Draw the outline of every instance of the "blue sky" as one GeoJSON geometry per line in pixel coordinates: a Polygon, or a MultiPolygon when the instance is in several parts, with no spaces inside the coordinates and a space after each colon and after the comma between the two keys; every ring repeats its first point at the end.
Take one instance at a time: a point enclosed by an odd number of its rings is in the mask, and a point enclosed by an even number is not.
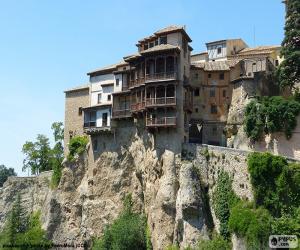
{"type": "Polygon", "coordinates": [[[205,47],[205,42],[228,38],[243,38],[249,46],[260,45],[273,45],[280,44],[283,37],[284,15],[284,7],[280,0],[253,0],[249,1],[233,0],[222,1],[192,0],[154,0],[150,1],[138,0],[123,1],[119,0],[102,1],[98,0],[66,0],[62,1],[54,0],[50,1],[30,0],[23,1],[15,0],[0,0],[0,134],[0,163],[10,167],[14,167],[19,175],[27,175],[21,171],[23,157],[21,149],[26,140],[34,140],[37,134],[44,134],[52,138],[51,125],[53,121],[64,121],[64,89],[88,82],[86,72],[99,67],[117,62],[124,56],[136,51],[135,44],[139,39],[149,35],[155,31],[171,24],[185,24],[188,32],[193,41],[191,45],[195,52],[203,51],[205,47]],[[254,45],[254,26],[256,39],[254,45]]]}

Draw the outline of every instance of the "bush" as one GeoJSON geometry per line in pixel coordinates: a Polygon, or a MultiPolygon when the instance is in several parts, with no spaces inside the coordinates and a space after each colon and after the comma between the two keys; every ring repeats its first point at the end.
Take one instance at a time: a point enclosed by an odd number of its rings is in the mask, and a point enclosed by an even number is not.
{"type": "Polygon", "coordinates": [[[228,228],[228,222],[230,214],[230,210],[238,201],[239,200],[232,189],[232,180],[227,173],[222,170],[219,174],[217,184],[215,189],[213,193],[213,200],[214,210],[217,218],[219,219],[220,223],[220,233],[225,239],[229,239],[230,235],[228,228]]]}
{"type": "Polygon", "coordinates": [[[281,217],[282,212],[289,213],[300,204],[300,165],[295,163],[289,165],[286,159],[280,156],[275,156],[269,153],[256,153],[249,154],[248,159],[248,168],[251,178],[251,182],[253,186],[255,201],[258,206],[263,206],[269,210],[274,217],[281,217]]]}
{"type": "Polygon", "coordinates": [[[297,117],[300,112],[300,103],[294,98],[286,99],[281,96],[275,96],[271,97],[262,97],[257,100],[252,101],[246,106],[244,126],[245,131],[247,135],[251,140],[256,141],[260,140],[264,133],[268,134],[276,132],[284,132],[287,139],[290,139],[292,135],[292,131],[297,125],[297,117]]]}
{"type": "Polygon", "coordinates": [[[69,143],[69,151],[68,160],[73,162],[75,155],[79,155],[83,153],[85,151],[87,143],[89,142],[88,137],[84,136],[76,136],[72,138],[71,139],[69,143]]]}
{"type": "Polygon", "coordinates": [[[100,239],[94,241],[93,250],[99,250],[122,249],[126,250],[129,249],[134,250],[151,249],[149,245],[147,245],[146,228],[146,221],[145,217],[132,211],[132,203],[131,196],[127,196],[124,201],[124,206],[123,210],[117,219],[113,223],[113,224],[106,228],[103,235],[100,239]]]}
{"type": "Polygon", "coordinates": [[[218,235],[214,235],[212,239],[213,240],[203,240],[199,241],[198,245],[196,249],[199,250],[232,250],[231,243],[225,240],[222,236],[218,235]]]}
{"type": "Polygon", "coordinates": [[[229,223],[228,223],[230,231],[235,233],[239,237],[245,238],[249,249],[264,249],[267,245],[269,236],[271,232],[271,224],[272,218],[267,210],[261,207],[257,209],[254,209],[252,204],[245,202],[241,202],[231,209],[231,214],[229,219],[229,223]]]}

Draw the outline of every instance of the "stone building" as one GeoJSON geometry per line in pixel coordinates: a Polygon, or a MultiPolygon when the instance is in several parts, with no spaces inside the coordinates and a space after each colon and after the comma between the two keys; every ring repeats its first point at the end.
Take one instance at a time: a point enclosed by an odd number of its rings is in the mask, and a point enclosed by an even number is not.
{"type": "Polygon", "coordinates": [[[192,41],[183,26],[169,26],[154,33],[150,36],[137,41],[137,50],[134,54],[126,56],[118,63],[88,72],[89,84],[66,91],[65,142],[66,146],[71,136],[84,133],[90,135],[92,149],[91,153],[95,160],[100,148],[106,148],[107,144],[113,146],[126,128],[134,133],[140,130],[145,130],[153,137],[154,145],[180,153],[182,143],[189,142],[227,146],[228,127],[241,123],[243,107],[249,98],[256,95],[269,95],[274,89],[269,78],[275,67],[280,63],[279,52],[280,46],[262,46],[250,49],[242,39],[234,39],[222,40],[206,43],[207,51],[191,55],[192,47],[188,44],[192,41]],[[247,94],[240,94],[242,90],[247,94]]]}

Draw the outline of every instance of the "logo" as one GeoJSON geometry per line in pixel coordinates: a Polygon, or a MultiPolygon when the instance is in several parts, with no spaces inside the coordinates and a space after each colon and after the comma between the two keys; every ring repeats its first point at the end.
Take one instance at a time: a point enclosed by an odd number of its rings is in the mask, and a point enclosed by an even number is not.
{"type": "Polygon", "coordinates": [[[272,248],[297,248],[298,246],[298,240],[296,235],[271,235],[269,238],[269,247],[272,248]]]}

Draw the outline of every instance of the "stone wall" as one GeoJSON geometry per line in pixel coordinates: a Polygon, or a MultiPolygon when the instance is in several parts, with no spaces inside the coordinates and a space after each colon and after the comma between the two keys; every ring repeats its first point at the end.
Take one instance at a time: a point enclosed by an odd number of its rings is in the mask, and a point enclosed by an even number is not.
{"type": "MultiPolygon", "coordinates": [[[[64,141],[65,145],[67,145],[71,136],[73,135],[83,134],[83,130],[84,118],[83,112],[81,113],[79,109],[81,108],[88,107],[89,105],[89,89],[87,86],[87,88],[75,90],[67,92],[66,91],[65,108],[64,137],[64,141]]],[[[65,154],[67,154],[67,147],[65,147],[65,154]]]]}

